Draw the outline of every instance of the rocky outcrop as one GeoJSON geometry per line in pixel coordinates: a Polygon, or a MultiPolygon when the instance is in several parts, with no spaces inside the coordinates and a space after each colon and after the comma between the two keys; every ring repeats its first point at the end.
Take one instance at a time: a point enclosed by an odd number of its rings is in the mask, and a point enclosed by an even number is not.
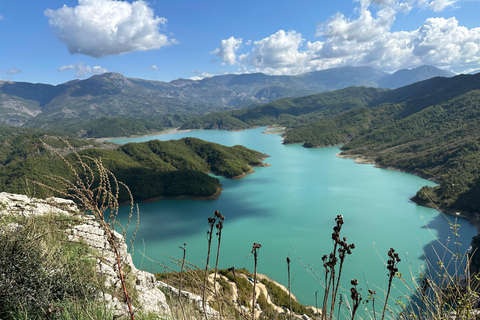
{"type": "MultiPolygon", "coordinates": [[[[31,198],[26,196],[1,192],[0,197],[0,215],[21,215],[25,217],[43,215],[49,213],[68,215],[76,215],[81,217],[79,224],[65,231],[69,240],[83,243],[94,249],[96,262],[96,271],[104,280],[104,285],[107,291],[113,292],[120,284],[118,269],[117,258],[112,249],[103,229],[93,216],[81,214],[73,201],[57,198],[51,198],[46,200],[31,198]]],[[[114,232],[115,240],[120,253],[122,269],[128,271],[128,276],[131,280],[136,294],[134,309],[161,315],[170,314],[170,310],[165,297],[159,286],[154,275],[148,272],[137,269],[134,265],[131,256],[128,252],[123,236],[117,232],[114,232]]],[[[102,293],[102,297],[108,307],[118,313],[123,313],[128,310],[126,304],[110,294],[102,293]]],[[[0,227],[1,231],[14,232],[22,226],[13,222],[0,227]]]]}
{"type": "MultiPolygon", "coordinates": [[[[207,318],[218,317],[219,315],[218,311],[217,311],[209,306],[208,303],[205,303],[205,308],[203,308],[203,301],[201,296],[185,291],[182,290],[180,293],[181,296],[191,303],[195,304],[195,305],[198,309],[199,310],[206,313],[207,318]]],[[[179,296],[179,289],[176,288],[165,283],[158,281],[158,283],[161,287],[165,288],[171,292],[175,295],[179,296]]]]}
{"type": "MultiPolygon", "coordinates": [[[[105,278],[104,284],[105,288],[115,288],[120,282],[118,270],[117,258],[110,244],[107,239],[105,232],[93,216],[84,215],[84,223],[75,226],[71,229],[66,230],[70,241],[74,241],[83,242],[98,252],[96,268],[97,272],[105,278]]],[[[128,269],[133,276],[134,285],[137,295],[137,305],[133,307],[139,308],[143,311],[152,313],[161,314],[169,313],[169,308],[164,295],[158,288],[156,279],[154,275],[148,272],[137,269],[133,263],[132,258],[122,235],[115,231],[114,233],[117,246],[120,253],[122,267],[124,271],[128,269]]],[[[122,312],[127,311],[126,304],[106,293],[104,297],[112,309],[122,312]]]]}

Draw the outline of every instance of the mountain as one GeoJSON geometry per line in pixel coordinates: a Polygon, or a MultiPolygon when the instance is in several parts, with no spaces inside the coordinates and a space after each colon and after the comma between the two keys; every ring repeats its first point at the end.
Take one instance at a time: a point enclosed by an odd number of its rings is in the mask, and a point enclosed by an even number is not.
{"type": "Polygon", "coordinates": [[[411,69],[401,69],[390,75],[385,76],[379,80],[378,85],[383,88],[388,88],[393,89],[401,87],[417,82],[425,80],[436,77],[451,77],[456,75],[451,72],[443,70],[430,66],[423,65],[417,68],[411,69]]]}
{"type": "Polygon", "coordinates": [[[185,122],[179,129],[222,129],[227,130],[238,129],[242,129],[254,126],[263,126],[276,124],[282,126],[293,127],[317,120],[334,117],[344,112],[351,110],[368,106],[371,101],[380,99],[386,91],[385,89],[361,87],[347,87],[349,88],[302,97],[280,99],[269,103],[260,105],[250,108],[230,111],[211,113],[185,122]]]}
{"type": "MultiPolygon", "coordinates": [[[[390,75],[370,67],[343,67],[290,76],[271,76],[260,73],[216,76],[199,80],[180,79],[169,82],[155,81],[129,78],[117,73],[107,73],[96,75],[84,80],[75,80],[57,85],[4,81],[0,81],[0,123],[15,126],[51,127],[53,122],[69,118],[70,122],[94,120],[103,117],[143,118],[155,121],[156,117],[169,114],[177,114],[189,116],[197,116],[213,112],[244,108],[286,97],[297,97],[354,86],[379,87],[381,83],[393,84],[392,80],[387,81],[390,75]]],[[[401,78],[404,83],[411,83],[429,75],[436,76],[443,74],[441,70],[428,66],[428,72],[409,72],[401,78]]]]}

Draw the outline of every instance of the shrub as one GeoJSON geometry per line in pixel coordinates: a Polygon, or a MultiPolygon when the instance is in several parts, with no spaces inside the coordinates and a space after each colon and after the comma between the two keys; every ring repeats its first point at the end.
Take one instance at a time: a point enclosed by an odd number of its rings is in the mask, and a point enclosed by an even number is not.
{"type": "Polygon", "coordinates": [[[66,301],[78,303],[95,299],[96,286],[93,280],[94,270],[89,261],[84,259],[87,248],[82,244],[61,242],[66,239],[64,234],[46,229],[40,218],[31,218],[26,220],[24,224],[14,224],[4,225],[0,235],[0,307],[0,319],[14,319],[21,315],[28,315],[28,319],[36,319],[51,318],[62,311],[66,301]],[[53,239],[58,240],[57,245],[52,245],[53,239]]]}

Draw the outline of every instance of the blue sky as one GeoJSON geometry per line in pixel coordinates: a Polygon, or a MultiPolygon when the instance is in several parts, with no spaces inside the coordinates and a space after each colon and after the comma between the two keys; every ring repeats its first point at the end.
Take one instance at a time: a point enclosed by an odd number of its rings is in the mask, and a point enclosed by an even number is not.
{"type": "Polygon", "coordinates": [[[426,64],[461,73],[480,71],[480,0],[377,0],[293,1],[245,0],[241,1],[221,0],[198,1],[176,0],[125,1],[103,0],[15,0],[0,2],[0,80],[50,83],[56,84],[105,72],[118,72],[130,77],[166,81],[231,73],[262,72],[269,74],[294,74],[342,66],[370,66],[389,72],[404,68],[412,68],[426,64]]]}

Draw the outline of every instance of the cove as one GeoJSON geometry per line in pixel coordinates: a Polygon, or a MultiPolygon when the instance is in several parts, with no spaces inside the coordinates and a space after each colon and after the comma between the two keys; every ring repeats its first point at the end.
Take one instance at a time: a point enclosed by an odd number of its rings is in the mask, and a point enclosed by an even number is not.
{"type": "MultiPolygon", "coordinates": [[[[376,290],[382,299],[387,283],[387,271],[384,264],[389,248],[394,248],[402,260],[399,265],[400,272],[407,278],[418,275],[422,268],[424,252],[435,266],[436,261],[432,248],[437,239],[445,243],[450,236],[450,249],[455,250],[453,235],[449,223],[455,222],[452,216],[445,217],[435,210],[419,206],[409,200],[423,184],[433,186],[432,182],[410,174],[377,168],[372,165],[355,163],[352,159],[344,159],[336,156],[340,151],[338,147],[307,149],[298,145],[283,145],[279,134],[264,134],[265,127],[237,132],[206,130],[175,134],[110,140],[115,143],[141,142],[153,139],[168,140],[190,136],[230,146],[238,144],[271,155],[265,161],[271,167],[254,167],[255,172],[242,179],[232,180],[219,177],[224,189],[219,199],[202,201],[188,200],[165,200],[158,202],[140,204],[140,224],[135,243],[134,261],[137,267],[154,272],[162,272],[164,268],[143,257],[142,252],[151,259],[173,268],[171,257],[180,259],[183,251],[178,248],[186,243],[186,259],[202,268],[207,254],[206,232],[208,228],[207,219],[217,209],[225,216],[219,268],[244,267],[253,272],[254,264],[253,256],[249,256],[254,242],[261,243],[258,261],[258,271],[285,285],[287,284],[287,256],[291,259],[292,291],[301,303],[315,305],[315,292],[318,291],[318,305],[321,305],[323,289],[307,271],[315,270],[323,278],[322,256],[332,251],[331,235],[335,217],[340,214],[344,216],[345,223],[341,235],[347,237],[347,243],[354,243],[356,247],[346,260],[341,282],[348,298],[351,279],[358,279],[365,300],[367,289],[376,290]]],[[[476,228],[463,219],[459,219],[461,247],[463,251],[469,247],[471,239],[476,233],[476,228]]],[[[395,288],[391,293],[394,298],[408,294],[400,280],[394,279],[395,288]]],[[[126,208],[121,207],[120,222],[126,222],[126,208]]],[[[212,249],[212,256],[216,255],[216,249],[212,249]]]]}

